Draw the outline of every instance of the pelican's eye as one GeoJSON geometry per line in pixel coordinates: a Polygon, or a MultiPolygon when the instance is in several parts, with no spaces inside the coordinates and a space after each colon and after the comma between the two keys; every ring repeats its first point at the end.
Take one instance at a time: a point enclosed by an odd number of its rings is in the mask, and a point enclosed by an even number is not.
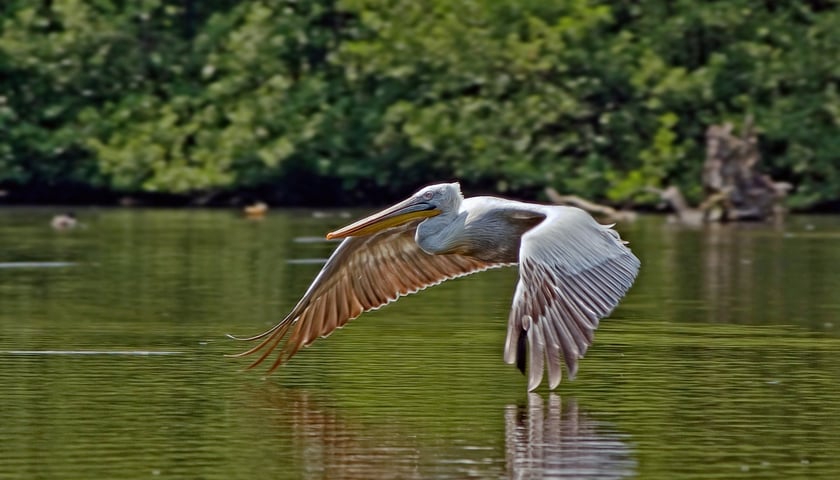
{"type": "Polygon", "coordinates": [[[426,191],[428,192],[424,192],[422,196],[424,200],[430,200],[432,199],[434,195],[432,191],[426,191]]]}

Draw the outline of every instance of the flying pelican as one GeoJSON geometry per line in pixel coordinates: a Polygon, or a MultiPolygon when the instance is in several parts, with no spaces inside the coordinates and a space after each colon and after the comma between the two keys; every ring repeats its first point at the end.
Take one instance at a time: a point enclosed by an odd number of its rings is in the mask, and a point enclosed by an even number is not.
{"type": "Polygon", "coordinates": [[[260,341],[256,346],[233,357],[260,354],[249,368],[261,363],[286,339],[269,372],[292,357],[299,349],[345,325],[351,319],[412,293],[448,280],[491,268],[519,264],[520,278],[515,290],[504,350],[504,362],[515,363],[523,373],[529,358],[528,391],[539,386],[546,368],[551,390],[561,382],[563,360],[572,379],[577,371],[577,363],[591,344],[599,320],[610,313],[632,284],[641,264],[611,227],[599,224],[587,213],[575,207],[539,205],[485,196],[464,199],[458,183],[428,185],[404,201],[326,235],[327,239],[344,238],[291,312],[275,326],[261,334],[241,340],[260,341]]]}

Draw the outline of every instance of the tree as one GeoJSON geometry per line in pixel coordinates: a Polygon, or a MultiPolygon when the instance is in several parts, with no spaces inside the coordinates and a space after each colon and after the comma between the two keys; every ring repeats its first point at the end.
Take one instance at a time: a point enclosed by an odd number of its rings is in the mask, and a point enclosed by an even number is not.
{"type": "Polygon", "coordinates": [[[127,192],[159,192],[193,196],[270,186],[283,192],[299,188],[301,178],[322,179],[343,192],[334,200],[399,196],[422,183],[457,177],[469,187],[533,197],[547,185],[575,195],[621,201],[646,188],[677,184],[694,200],[703,193],[698,181],[706,127],[754,116],[768,173],[796,185],[791,202],[802,207],[840,198],[838,67],[834,57],[840,43],[838,2],[827,0],[781,4],[743,0],[702,2],[649,0],[617,2],[518,0],[333,0],[315,1],[155,0],[83,2],[79,0],[10,1],[0,8],[0,186],[28,187],[69,182],[127,192]]]}

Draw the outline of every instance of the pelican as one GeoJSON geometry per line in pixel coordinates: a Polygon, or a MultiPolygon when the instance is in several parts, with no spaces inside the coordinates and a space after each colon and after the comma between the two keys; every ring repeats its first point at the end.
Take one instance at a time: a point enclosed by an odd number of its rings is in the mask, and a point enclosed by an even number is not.
{"type": "Polygon", "coordinates": [[[402,202],[326,235],[326,239],[343,239],[295,307],[283,320],[267,331],[249,338],[232,337],[260,343],[234,357],[260,354],[249,368],[260,364],[285,340],[268,373],[320,337],[325,337],[359,315],[446,280],[497,267],[519,265],[519,281],[515,289],[504,348],[504,362],[517,365],[523,375],[529,362],[528,391],[538,388],[546,370],[551,390],[561,382],[563,361],[571,379],[576,373],[579,361],[590,346],[600,319],[610,314],[633,283],[641,264],[611,227],[599,224],[587,213],[575,207],[539,205],[486,196],[464,198],[458,183],[429,185],[402,202]]]}

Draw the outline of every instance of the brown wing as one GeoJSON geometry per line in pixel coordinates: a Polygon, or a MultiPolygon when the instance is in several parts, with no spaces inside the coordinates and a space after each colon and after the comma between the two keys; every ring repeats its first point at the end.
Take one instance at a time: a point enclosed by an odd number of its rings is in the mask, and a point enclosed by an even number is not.
{"type": "Polygon", "coordinates": [[[233,356],[237,357],[261,353],[249,368],[259,365],[286,339],[269,373],[291,357],[303,346],[309,345],[319,337],[327,336],[364,312],[378,308],[399,298],[450,279],[501,265],[486,262],[470,257],[454,254],[434,255],[424,252],[416,243],[414,237],[419,220],[368,236],[347,238],[336,249],[299,302],[283,320],[266,332],[243,340],[262,340],[255,347],[233,356]]]}

